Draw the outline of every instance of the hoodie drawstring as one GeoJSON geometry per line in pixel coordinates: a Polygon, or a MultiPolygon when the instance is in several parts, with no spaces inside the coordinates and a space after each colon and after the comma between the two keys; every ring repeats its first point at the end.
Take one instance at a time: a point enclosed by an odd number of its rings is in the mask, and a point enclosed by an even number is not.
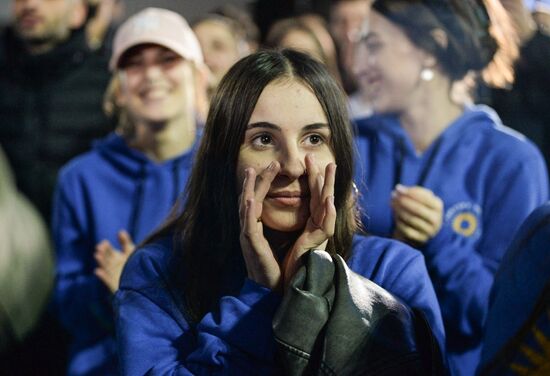
{"type": "Polygon", "coordinates": [[[138,219],[140,215],[143,204],[143,194],[145,179],[146,171],[146,167],[147,166],[143,165],[140,170],[140,174],[136,185],[136,189],[134,195],[132,214],[130,218],[130,223],[128,229],[130,235],[132,239],[136,239],[137,231],[138,219]]]}

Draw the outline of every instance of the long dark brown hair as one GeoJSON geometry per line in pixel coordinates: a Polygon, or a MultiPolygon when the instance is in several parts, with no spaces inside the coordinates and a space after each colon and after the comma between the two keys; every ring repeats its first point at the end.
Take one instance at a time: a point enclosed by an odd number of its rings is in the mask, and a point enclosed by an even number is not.
{"type": "Polygon", "coordinates": [[[239,242],[240,226],[238,211],[238,186],[236,169],[240,147],[243,142],[246,128],[260,94],[269,83],[283,79],[296,80],[311,89],[321,104],[331,131],[331,147],[338,167],[335,185],[335,204],[337,211],[335,234],[329,241],[327,250],[341,255],[345,258],[349,257],[353,234],[357,229],[357,222],[353,212],[352,186],[353,172],[353,141],[343,92],[322,64],[302,53],[290,50],[276,51],[261,51],[243,58],[232,67],[222,80],[212,101],[201,142],[187,187],[182,210],[173,216],[155,237],[173,232],[174,242],[176,280],[184,299],[186,313],[191,319],[198,320],[214,307],[220,296],[221,279],[225,269],[237,258],[242,260],[241,250],[239,242]]]}

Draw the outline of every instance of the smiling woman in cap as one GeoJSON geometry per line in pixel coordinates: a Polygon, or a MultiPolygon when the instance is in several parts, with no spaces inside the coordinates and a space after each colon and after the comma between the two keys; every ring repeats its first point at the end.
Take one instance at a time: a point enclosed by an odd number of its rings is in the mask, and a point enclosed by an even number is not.
{"type": "Polygon", "coordinates": [[[133,16],[121,25],[115,36],[110,68],[113,73],[113,80],[106,98],[107,109],[118,117],[119,125],[116,131],[96,144],[93,150],[71,161],[60,173],[55,196],[53,229],[57,258],[57,275],[55,293],[55,305],[60,319],[72,335],[73,339],[68,373],[72,375],[104,375],[117,374],[116,352],[111,302],[111,294],[116,291],[123,266],[134,248],[133,241],[140,242],[157,226],[162,222],[186,183],[197,139],[197,124],[195,107],[197,69],[203,65],[202,54],[197,40],[185,20],[178,14],[165,9],[148,8],[133,16]]]}

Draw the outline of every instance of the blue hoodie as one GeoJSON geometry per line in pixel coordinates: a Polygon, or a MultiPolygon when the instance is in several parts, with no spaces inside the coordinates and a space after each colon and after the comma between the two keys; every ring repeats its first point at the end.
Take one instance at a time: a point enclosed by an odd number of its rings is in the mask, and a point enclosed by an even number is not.
{"type": "Polygon", "coordinates": [[[107,238],[115,248],[119,248],[117,234],[120,229],[126,229],[136,244],[140,242],[164,220],[175,201],[183,190],[190,172],[194,149],[166,162],[158,163],[152,161],[139,151],[129,148],[124,140],[116,134],[111,134],[96,144],[93,149],[69,162],[60,172],[55,194],[52,225],[57,257],[56,278],[54,301],[57,316],[72,336],[68,375],[103,375],[117,374],[116,348],[114,336],[114,323],[110,292],[94,274],[94,269],[97,265],[93,257],[96,244],[107,238]]]}
{"type": "MultiPolygon", "coordinates": [[[[275,342],[272,331],[272,319],[281,300],[280,295],[245,278],[245,273],[229,273],[223,296],[219,301],[219,309],[205,315],[198,324],[192,325],[185,319],[183,304],[179,294],[170,279],[173,251],[172,238],[168,237],[147,245],[133,254],[124,270],[119,291],[115,294],[115,309],[117,313],[117,338],[119,346],[122,375],[269,375],[275,372],[274,354],[275,342]]],[[[436,297],[428,275],[422,255],[417,251],[397,241],[375,237],[355,236],[348,264],[352,270],[366,277],[400,298],[403,302],[424,312],[443,350],[444,343],[443,325],[436,297]]]]}
{"type": "Polygon", "coordinates": [[[501,125],[497,115],[487,107],[477,106],[468,109],[442,133],[421,156],[416,153],[411,141],[396,119],[376,116],[356,122],[359,134],[357,141],[359,164],[356,180],[361,194],[360,200],[363,211],[363,220],[368,232],[381,236],[391,237],[394,226],[394,218],[390,207],[391,193],[397,183],[408,186],[419,185],[431,190],[444,201],[444,223],[439,233],[422,248],[429,272],[437,294],[445,324],[450,367],[455,375],[473,375],[480,358],[480,346],[484,322],[487,314],[490,289],[499,263],[516,230],[531,211],[548,199],[548,180],[545,163],[538,149],[521,135],[501,125]]]}

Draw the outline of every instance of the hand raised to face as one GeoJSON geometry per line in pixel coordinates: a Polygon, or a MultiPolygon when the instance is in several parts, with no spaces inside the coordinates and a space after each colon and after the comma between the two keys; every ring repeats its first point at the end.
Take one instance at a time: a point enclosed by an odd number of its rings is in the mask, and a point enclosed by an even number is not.
{"type": "Polygon", "coordinates": [[[331,163],[327,164],[324,171],[324,177],[321,173],[319,166],[315,162],[314,154],[307,154],[306,161],[308,184],[310,189],[309,216],[304,230],[285,257],[284,264],[284,285],[287,286],[298,268],[300,257],[310,249],[326,249],[329,238],[333,236],[335,231],[336,217],[336,209],[334,203],[334,187],[336,172],[336,163],[331,163]]]}
{"type": "MultiPolygon", "coordinates": [[[[334,186],[336,167],[335,163],[328,163],[323,172],[315,162],[315,158],[311,153],[305,156],[307,180],[310,194],[309,203],[309,217],[302,232],[289,248],[281,265],[265,235],[264,228],[261,218],[264,201],[272,183],[280,170],[280,164],[274,161],[258,175],[253,168],[246,168],[244,182],[239,204],[239,209],[241,228],[240,242],[248,273],[248,277],[256,282],[272,289],[281,289],[283,282],[288,283],[297,269],[297,263],[301,256],[310,249],[324,249],[328,240],[334,233],[336,217],[336,210],[334,204],[334,186]]],[[[294,239],[294,233],[288,233],[289,240],[294,239]]]]}
{"type": "Polygon", "coordinates": [[[279,264],[269,244],[264,235],[263,225],[261,221],[263,202],[271,184],[280,169],[279,162],[272,162],[267,168],[258,175],[253,168],[246,168],[242,192],[239,201],[239,212],[241,229],[240,238],[241,249],[243,254],[249,278],[254,281],[271,289],[277,289],[280,287],[281,271],[279,264]]]}

